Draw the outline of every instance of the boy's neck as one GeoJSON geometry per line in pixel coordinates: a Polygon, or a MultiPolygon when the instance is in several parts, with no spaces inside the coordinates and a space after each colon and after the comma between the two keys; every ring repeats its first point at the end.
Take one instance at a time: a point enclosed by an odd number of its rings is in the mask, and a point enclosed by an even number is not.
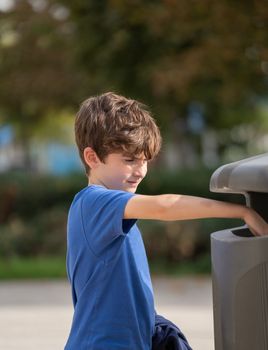
{"type": "Polygon", "coordinates": [[[92,177],[88,177],[88,186],[93,185],[97,185],[102,186],[106,188],[105,184],[100,180],[96,179],[92,177]]]}

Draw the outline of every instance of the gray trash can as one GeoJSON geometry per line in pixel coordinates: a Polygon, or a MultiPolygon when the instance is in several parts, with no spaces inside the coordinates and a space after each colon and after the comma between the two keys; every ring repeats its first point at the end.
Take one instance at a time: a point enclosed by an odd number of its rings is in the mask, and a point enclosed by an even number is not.
{"type": "MultiPolygon", "coordinates": [[[[213,292],[214,332],[215,338],[215,350],[268,350],[268,236],[254,236],[246,226],[214,232],[211,236],[212,280],[213,292]]],[[[241,193],[245,195],[247,205],[254,209],[268,222],[268,153],[225,165],[217,169],[212,175],[210,182],[210,190],[214,192],[235,193],[241,193]]]]}

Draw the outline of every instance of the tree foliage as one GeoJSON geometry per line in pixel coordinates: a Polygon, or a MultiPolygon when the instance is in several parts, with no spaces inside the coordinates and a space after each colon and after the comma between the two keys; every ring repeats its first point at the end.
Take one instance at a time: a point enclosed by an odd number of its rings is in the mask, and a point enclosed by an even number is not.
{"type": "Polygon", "coordinates": [[[61,2],[70,9],[71,15],[70,19],[74,24],[77,47],[75,53],[79,65],[83,66],[88,78],[88,85],[91,90],[100,91],[104,89],[117,89],[135,97],[141,97],[147,102],[169,113],[173,111],[184,112],[190,101],[195,100],[205,104],[208,123],[213,127],[229,127],[236,123],[252,119],[252,113],[245,113],[253,108],[257,99],[267,93],[268,56],[268,33],[267,29],[268,3],[260,1],[231,1],[163,0],[154,1],[130,0],[62,0],[61,2]],[[228,118],[229,111],[236,111],[237,119],[228,118]]]}
{"type": "Polygon", "coordinates": [[[163,125],[167,125],[179,115],[184,118],[190,103],[196,101],[204,106],[207,125],[215,128],[224,127],[231,127],[235,124],[251,121],[256,118],[252,112],[258,99],[267,96],[268,52],[268,32],[267,28],[268,3],[261,1],[246,1],[242,2],[225,0],[218,2],[210,0],[199,1],[195,0],[57,0],[16,0],[11,11],[1,13],[0,32],[0,107],[9,120],[15,124],[24,136],[30,134],[34,124],[44,117],[48,110],[77,105],[83,98],[109,89],[142,100],[153,108],[163,125]]]}
{"type": "Polygon", "coordinates": [[[73,43],[69,41],[71,31],[63,16],[57,15],[57,7],[46,6],[37,10],[28,1],[16,1],[14,6],[9,12],[1,13],[0,32],[1,36],[0,43],[0,104],[2,120],[13,124],[16,128],[18,136],[25,140],[30,137],[38,122],[44,119],[49,111],[65,107],[76,100],[78,75],[72,65],[69,45],[73,43]]]}

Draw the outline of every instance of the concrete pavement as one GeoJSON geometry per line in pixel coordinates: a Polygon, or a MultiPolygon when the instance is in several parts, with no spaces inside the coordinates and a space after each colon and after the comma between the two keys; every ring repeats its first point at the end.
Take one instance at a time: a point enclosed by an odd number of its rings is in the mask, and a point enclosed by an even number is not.
{"type": "MultiPolygon", "coordinates": [[[[0,350],[62,350],[67,339],[71,323],[72,315],[71,291],[68,282],[63,280],[47,281],[16,281],[0,282],[0,350]]],[[[194,350],[214,350],[212,298],[211,279],[207,277],[185,277],[181,278],[153,276],[152,278],[155,296],[155,306],[158,313],[169,319],[180,327],[194,350]]]]}

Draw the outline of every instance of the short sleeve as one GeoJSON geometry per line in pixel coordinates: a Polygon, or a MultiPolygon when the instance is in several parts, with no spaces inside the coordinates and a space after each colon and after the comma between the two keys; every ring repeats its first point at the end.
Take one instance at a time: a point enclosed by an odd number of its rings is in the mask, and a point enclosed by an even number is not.
{"type": "Polygon", "coordinates": [[[89,188],[84,194],[81,204],[81,213],[84,232],[89,245],[93,251],[97,254],[104,249],[119,237],[125,237],[137,220],[135,219],[123,219],[125,207],[129,199],[136,194],[118,190],[112,190],[106,189],[100,186],[94,186],[93,188],[89,188]]]}

